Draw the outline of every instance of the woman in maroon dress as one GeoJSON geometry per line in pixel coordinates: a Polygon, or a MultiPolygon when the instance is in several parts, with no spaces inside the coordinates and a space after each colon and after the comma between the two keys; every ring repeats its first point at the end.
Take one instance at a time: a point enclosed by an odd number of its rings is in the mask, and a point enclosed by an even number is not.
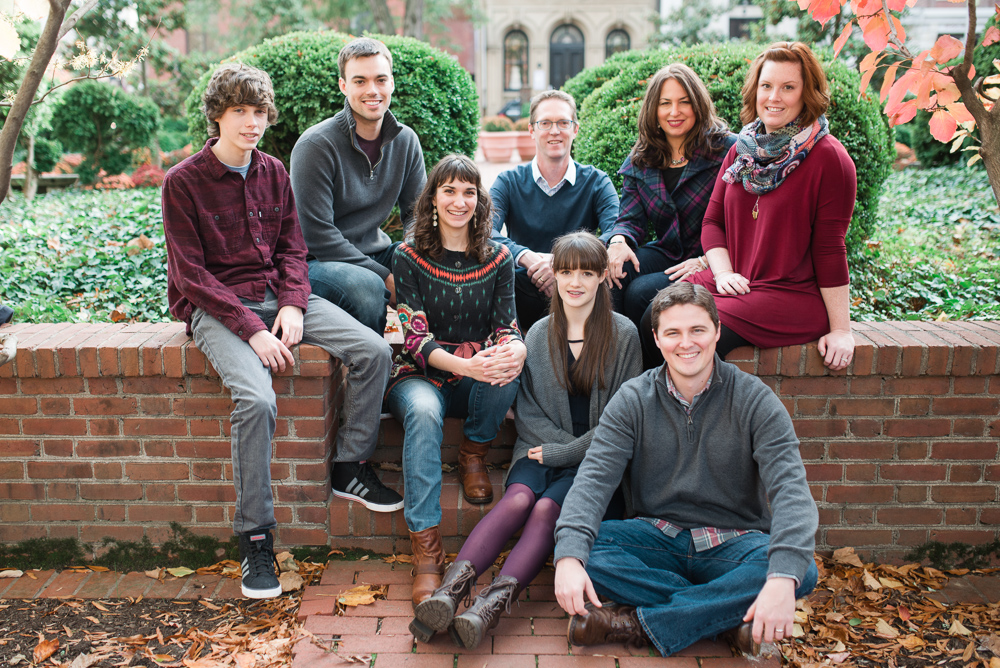
{"type": "Polygon", "coordinates": [[[825,114],[830,99],[825,74],[809,47],[801,43],[779,42],[768,47],[751,65],[743,90],[742,127],[737,143],[724,159],[703,223],[701,238],[709,268],[684,279],[708,287],[715,297],[722,323],[722,336],[717,349],[721,357],[740,345],[771,347],[799,344],[818,339],[825,365],[835,371],[851,363],[855,344],[849,318],[849,283],[845,239],[856,197],[856,167],[840,142],[830,134],[825,114]]]}

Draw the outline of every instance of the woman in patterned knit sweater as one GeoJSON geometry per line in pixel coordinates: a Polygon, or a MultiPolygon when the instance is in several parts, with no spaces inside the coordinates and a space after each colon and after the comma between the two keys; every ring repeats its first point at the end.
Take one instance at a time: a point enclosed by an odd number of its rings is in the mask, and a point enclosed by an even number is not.
{"type": "Polygon", "coordinates": [[[441,449],[445,416],[465,418],[458,465],[464,496],[469,503],[488,504],[494,496],[483,459],[515,397],[526,350],[516,323],[513,259],[506,247],[490,240],[492,215],[490,199],[474,163],[466,156],[450,155],[441,160],[432,170],[417,203],[411,237],[397,248],[392,262],[398,312],[404,335],[403,349],[394,362],[387,390],[386,405],[403,427],[404,516],[410,532],[415,577],[412,594],[414,607],[440,586],[444,556],[440,535],[441,449]]]}
{"type": "Polygon", "coordinates": [[[424,642],[436,631],[449,628],[456,643],[473,650],[528,583],[534,579],[553,550],[555,522],[605,406],[621,385],[641,372],[637,328],[624,316],[613,312],[608,281],[608,255],[602,242],[589,232],[577,232],[558,238],[552,246],[552,262],[556,283],[549,316],[538,321],[526,336],[528,359],[518,392],[517,417],[518,437],[502,500],[474,529],[445,575],[442,586],[416,608],[411,633],[424,642]],[[518,530],[524,529],[493,583],[481,590],[466,612],[455,617],[458,601],[468,596],[476,577],[486,571],[518,530]]]}

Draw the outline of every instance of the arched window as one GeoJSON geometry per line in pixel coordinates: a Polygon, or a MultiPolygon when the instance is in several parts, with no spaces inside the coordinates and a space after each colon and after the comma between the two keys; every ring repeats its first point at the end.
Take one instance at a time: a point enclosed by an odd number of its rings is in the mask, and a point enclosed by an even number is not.
{"type": "Polygon", "coordinates": [[[608,33],[606,41],[606,58],[610,58],[614,54],[625,51],[630,50],[630,35],[623,29],[615,29],[608,33]]]}
{"type": "Polygon", "coordinates": [[[504,38],[504,89],[508,91],[520,91],[523,86],[531,86],[527,80],[528,48],[528,40],[524,32],[520,30],[510,30],[504,38]]]}
{"type": "Polygon", "coordinates": [[[550,41],[550,69],[551,73],[550,82],[553,88],[560,89],[566,81],[578,73],[584,68],[584,55],[585,47],[583,34],[575,25],[565,24],[558,27],[553,31],[550,41]]]}

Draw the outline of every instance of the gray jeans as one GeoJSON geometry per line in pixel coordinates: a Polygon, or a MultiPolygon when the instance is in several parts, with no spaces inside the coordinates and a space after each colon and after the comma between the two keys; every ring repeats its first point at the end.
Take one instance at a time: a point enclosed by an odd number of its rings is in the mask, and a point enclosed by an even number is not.
{"type": "MultiPolygon", "coordinates": [[[[271,445],[276,423],[277,409],[270,373],[250,346],[217,320],[200,309],[195,309],[191,323],[195,345],[205,354],[230,390],[235,407],[231,415],[231,444],[236,504],[233,528],[237,534],[276,526],[270,475],[271,445]]],[[[376,447],[380,411],[391,361],[391,348],[384,340],[338,307],[312,294],[304,316],[302,342],[319,346],[344,363],[348,370],[342,413],[342,422],[337,435],[334,461],[356,462],[368,459],[376,447]]],[[[279,311],[277,298],[269,289],[264,302],[243,301],[270,329],[279,311]]]]}

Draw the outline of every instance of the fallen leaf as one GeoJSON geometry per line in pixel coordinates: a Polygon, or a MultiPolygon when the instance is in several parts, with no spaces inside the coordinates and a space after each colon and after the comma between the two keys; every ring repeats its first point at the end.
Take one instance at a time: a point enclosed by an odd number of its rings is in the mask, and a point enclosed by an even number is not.
{"type": "Polygon", "coordinates": [[[948,634],[953,636],[962,635],[971,635],[971,633],[957,618],[952,620],[952,623],[948,630],[948,634]]]}
{"type": "Polygon", "coordinates": [[[81,654],[75,657],[69,668],[88,668],[94,664],[100,662],[103,658],[98,654],[81,654]]]}
{"type": "Polygon", "coordinates": [[[895,589],[903,589],[904,585],[900,582],[896,580],[891,578],[887,578],[879,577],[879,581],[883,586],[895,589]]]}
{"type": "Polygon", "coordinates": [[[975,650],[975,642],[969,642],[962,654],[962,661],[968,662],[971,658],[975,650]]]}
{"type": "Polygon", "coordinates": [[[905,622],[909,620],[911,615],[910,610],[906,606],[900,605],[898,608],[898,613],[901,620],[905,622]]]}
{"type": "Polygon", "coordinates": [[[834,551],[833,556],[833,560],[838,563],[849,564],[860,568],[864,568],[864,565],[856,554],[853,547],[844,547],[834,551]]]}
{"type": "Polygon", "coordinates": [[[158,663],[173,662],[175,661],[175,657],[169,654],[154,654],[150,657],[158,663]]]}
{"type": "Polygon", "coordinates": [[[878,579],[871,575],[869,571],[865,570],[863,576],[863,580],[866,587],[873,590],[880,590],[882,586],[878,579]]]}
{"type": "Polygon", "coordinates": [[[1000,658],[999,658],[995,656],[990,658],[990,668],[1000,668],[1000,658]]]}
{"type": "Polygon", "coordinates": [[[30,578],[35,580],[39,579],[33,573],[29,571],[30,572],[26,572],[25,575],[30,578]]]}
{"type": "Polygon", "coordinates": [[[221,607],[213,604],[205,600],[199,600],[199,603],[203,606],[211,610],[217,611],[222,609],[221,607]]]}
{"type": "Polygon", "coordinates": [[[876,624],[876,635],[880,637],[892,639],[899,636],[899,632],[893,627],[880,618],[876,624]]]}
{"type": "Polygon", "coordinates": [[[101,623],[96,617],[90,616],[88,616],[84,618],[96,624],[100,625],[101,623]]]}
{"type": "Polygon", "coordinates": [[[104,612],[108,612],[108,609],[100,603],[95,601],[92,601],[92,605],[99,610],[104,612]]]}
{"type": "Polygon", "coordinates": [[[236,654],[234,658],[237,668],[252,668],[257,664],[257,660],[255,656],[249,653],[243,652],[236,654]]]}
{"type": "Polygon", "coordinates": [[[178,578],[182,578],[191,575],[195,573],[195,571],[189,568],[185,567],[176,567],[174,568],[168,568],[167,572],[173,576],[178,578]]]}
{"type": "Polygon", "coordinates": [[[221,668],[224,664],[209,658],[202,658],[197,660],[183,659],[181,663],[187,668],[221,668]]]}
{"type": "Polygon", "coordinates": [[[801,624],[795,623],[793,626],[793,630],[792,634],[793,638],[799,638],[805,636],[805,632],[801,624]]]}
{"type": "Polygon", "coordinates": [[[279,553],[276,557],[279,567],[280,572],[292,571],[298,571],[299,568],[293,555],[287,551],[279,553]]]}
{"type": "Polygon", "coordinates": [[[125,309],[124,305],[120,305],[115,307],[110,314],[110,318],[113,323],[117,323],[128,318],[127,314],[125,313],[125,309]]]}
{"type": "Polygon", "coordinates": [[[44,636],[40,636],[39,642],[33,651],[33,661],[35,664],[39,664],[47,659],[58,650],[59,646],[58,640],[54,638],[51,640],[45,640],[44,636]]]}
{"type": "Polygon", "coordinates": [[[283,592],[295,591],[303,587],[304,583],[304,580],[301,575],[293,571],[288,571],[281,574],[279,581],[283,592]]]}
{"type": "Polygon", "coordinates": [[[328,556],[334,555],[334,554],[342,556],[344,556],[344,552],[340,550],[336,549],[333,549],[328,552],[328,556]]]}
{"type": "Polygon", "coordinates": [[[913,635],[908,635],[899,639],[899,643],[904,647],[912,651],[926,646],[926,642],[920,637],[913,635]]]}
{"type": "Polygon", "coordinates": [[[0,578],[17,578],[21,577],[24,573],[19,570],[9,569],[7,570],[0,571],[0,578]]]}
{"type": "Polygon", "coordinates": [[[153,570],[149,570],[144,572],[147,577],[154,579],[160,579],[163,572],[163,568],[158,568],[153,570]]]}
{"type": "Polygon", "coordinates": [[[340,661],[347,663],[370,664],[371,660],[371,655],[342,655],[338,654],[337,657],[340,661]]]}
{"type": "Polygon", "coordinates": [[[832,662],[836,664],[842,663],[844,661],[850,656],[850,652],[845,651],[843,652],[827,654],[827,658],[832,662]]]}

